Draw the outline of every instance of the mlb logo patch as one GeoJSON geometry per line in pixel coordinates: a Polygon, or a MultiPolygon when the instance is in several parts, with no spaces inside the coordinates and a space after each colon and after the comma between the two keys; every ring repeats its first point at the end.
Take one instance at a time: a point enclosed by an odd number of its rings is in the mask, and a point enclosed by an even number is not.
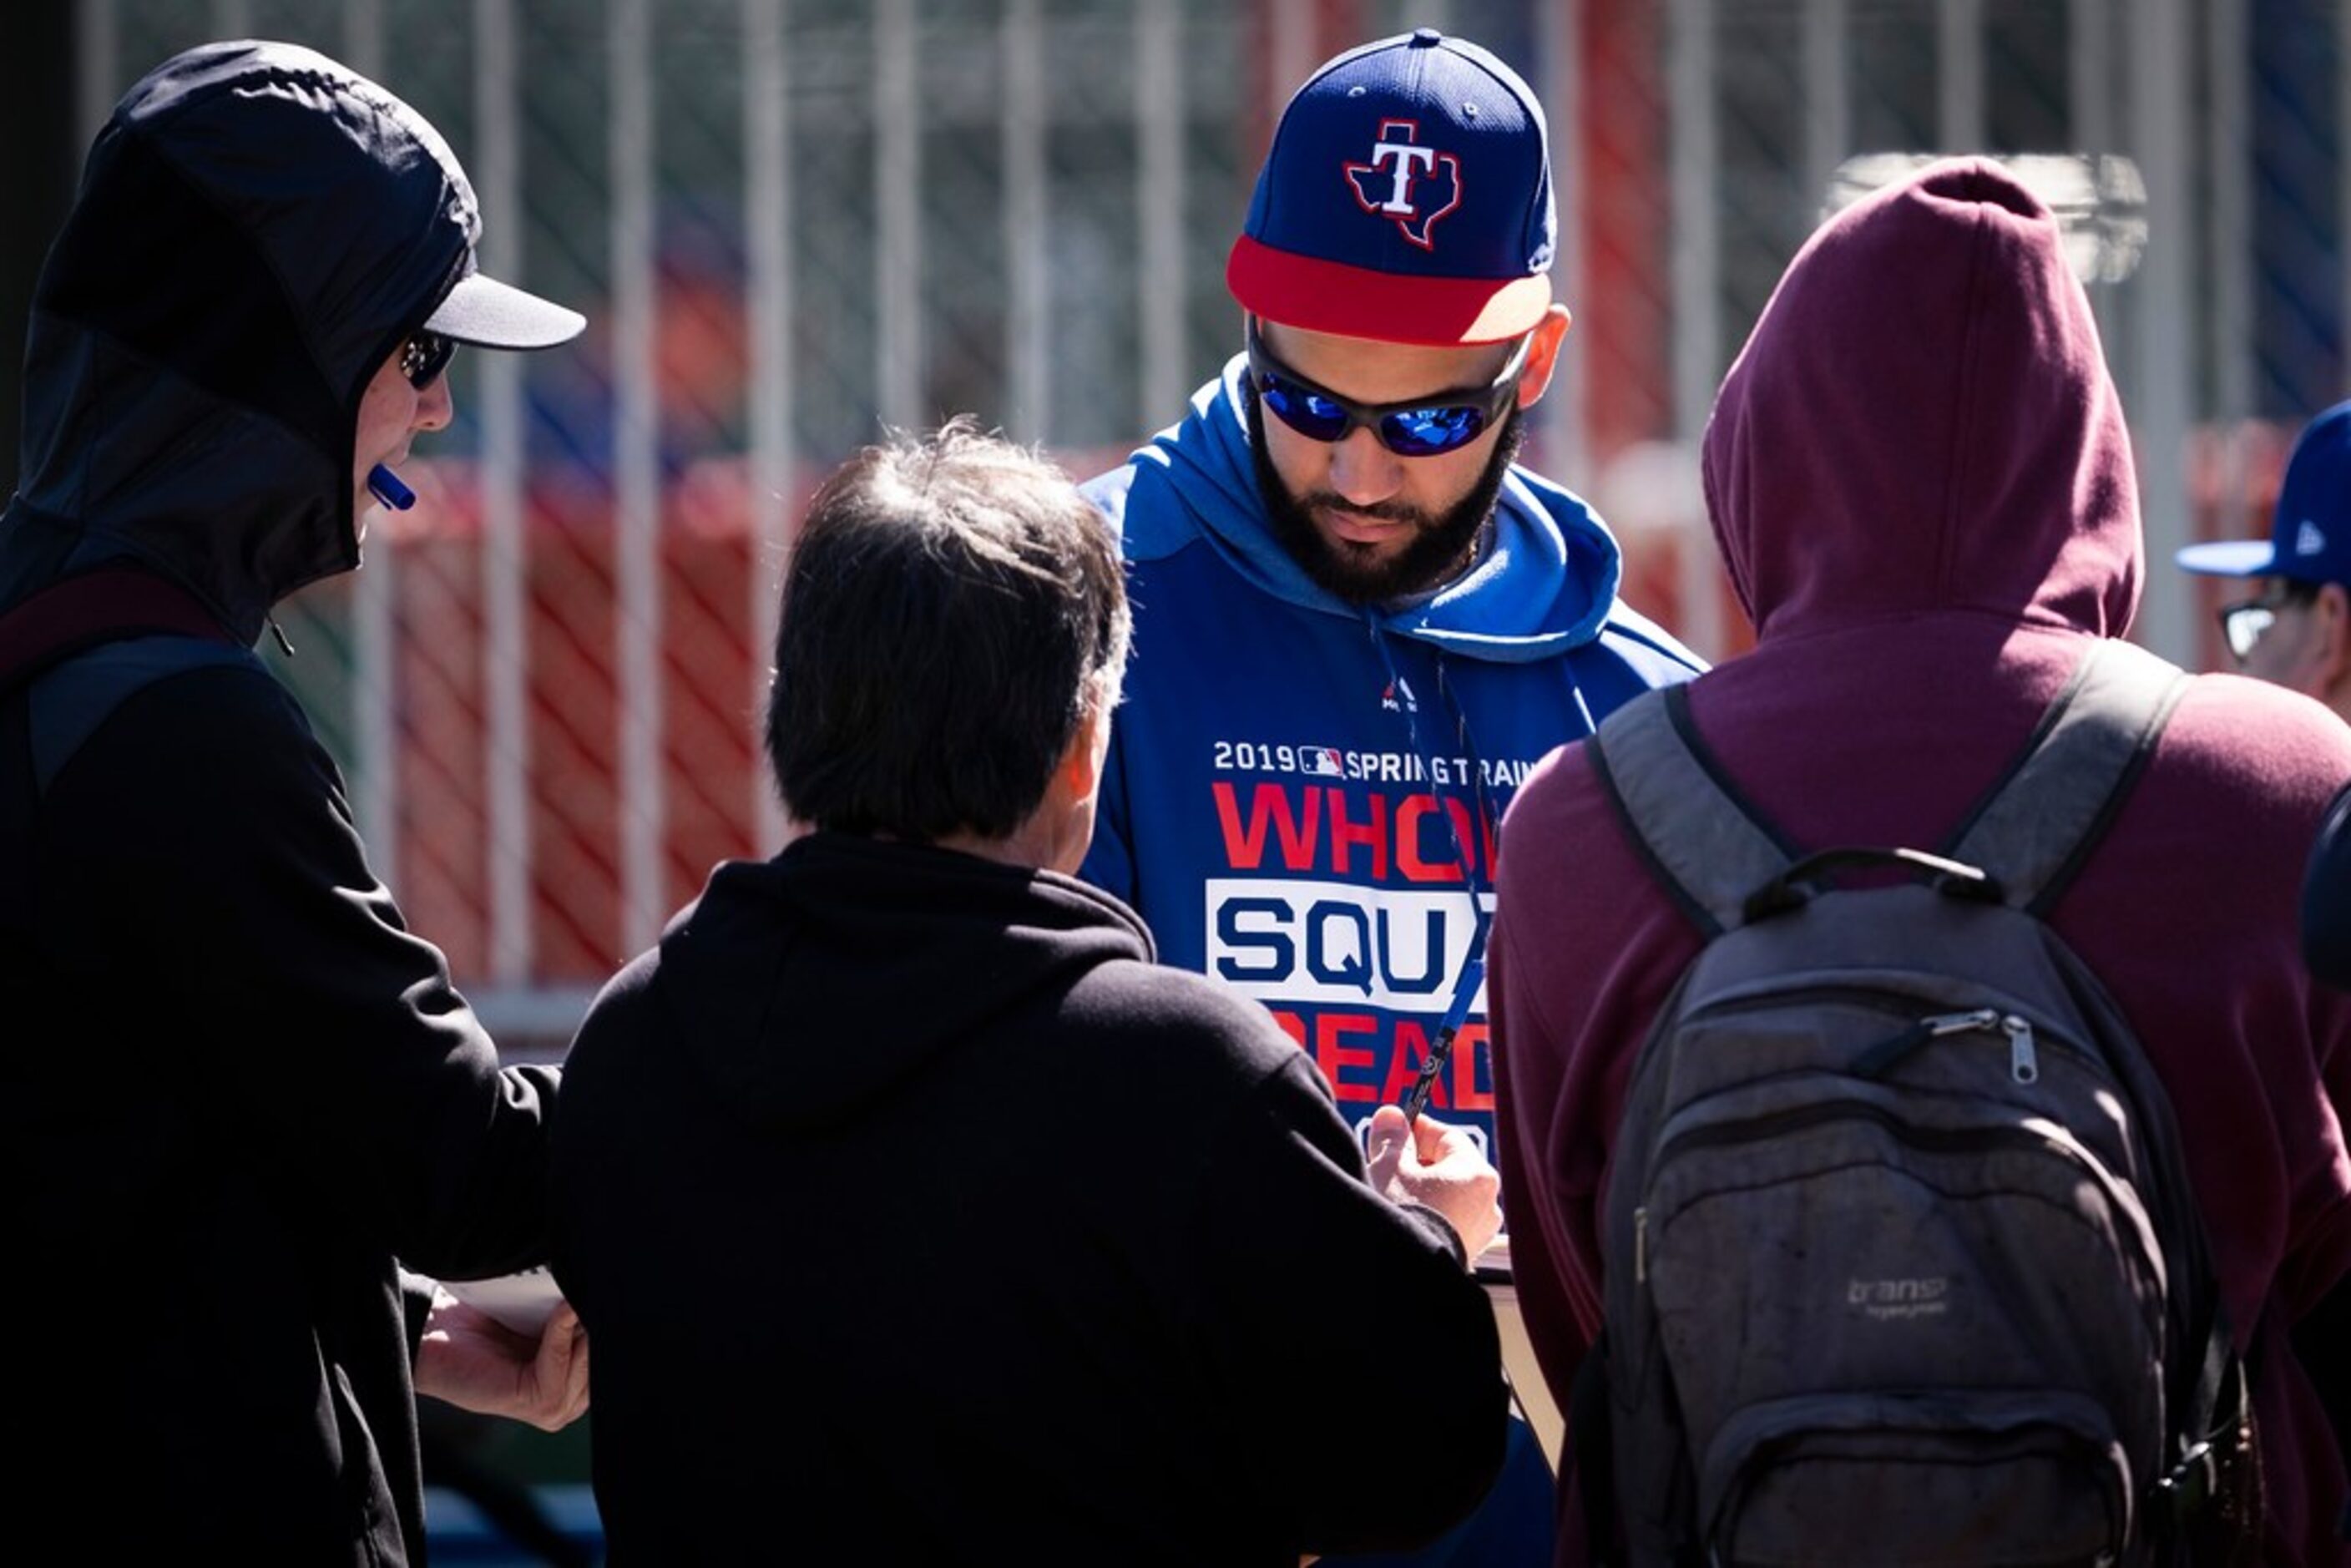
{"type": "Polygon", "coordinates": [[[1343,777],[1343,767],[1340,752],[1332,747],[1306,746],[1300,748],[1301,770],[1308,775],[1336,778],[1343,777]]]}

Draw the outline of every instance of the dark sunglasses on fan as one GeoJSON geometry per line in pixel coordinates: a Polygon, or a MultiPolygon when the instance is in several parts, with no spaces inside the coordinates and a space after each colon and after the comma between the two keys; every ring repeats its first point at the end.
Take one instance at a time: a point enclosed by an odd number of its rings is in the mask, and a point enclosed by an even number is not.
{"type": "Polygon", "coordinates": [[[400,363],[402,374],[414,389],[422,391],[429,387],[445,370],[457,348],[455,340],[425,328],[419,328],[407,340],[402,349],[400,363]]]}
{"type": "Polygon", "coordinates": [[[1313,441],[1335,444],[1358,425],[1367,428],[1387,451],[1403,457],[1430,456],[1458,450],[1472,442],[1500,417],[1516,397],[1517,384],[1531,344],[1532,333],[1521,339],[1499,374],[1488,386],[1440,392],[1398,402],[1368,404],[1335,393],[1286,366],[1264,343],[1255,317],[1248,324],[1247,350],[1251,384],[1262,404],[1290,429],[1313,441]]]}

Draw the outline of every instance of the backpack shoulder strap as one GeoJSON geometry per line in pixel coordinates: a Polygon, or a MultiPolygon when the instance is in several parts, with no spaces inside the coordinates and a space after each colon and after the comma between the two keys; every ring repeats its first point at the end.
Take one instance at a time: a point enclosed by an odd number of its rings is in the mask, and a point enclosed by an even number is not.
{"type": "Polygon", "coordinates": [[[132,565],[118,562],[68,578],[41,589],[0,615],[0,695],[27,685],[27,732],[37,791],[44,791],[83,741],[129,695],[165,675],[211,664],[245,662],[252,656],[193,594],[162,576],[132,565]],[[101,650],[95,659],[76,658],[101,650]]]}
{"type": "Polygon", "coordinates": [[[2053,703],[2020,757],[1961,823],[1944,852],[1951,859],[1988,869],[2005,889],[2008,903],[2039,915],[2053,904],[2100,839],[2143,769],[2189,679],[2178,667],[2127,642],[2102,639],[2085,657],[2071,682],[2053,703]]]}
{"type": "Polygon", "coordinates": [[[118,563],[75,576],[43,588],[0,616],[0,690],[5,690],[51,664],[98,644],[151,633],[174,633],[234,645],[234,640],[213,614],[184,589],[151,571],[118,563]]]}
{"type": "Polygon", "coordinates": [[[1791,849],[1732,785],[1698,736],[1690,717],[1686,686],[1678,685],[1645,693],[1604,719],[1591,746],[1591,765],[1635,850],[1680,909],[1708,938],[1744,923],[1747,897],[1788,867],[1795,857],[1791,849]]]}
{"type": "Polygon", "coordinates": [[[38,673],[26,688],[30,752],[37,789],[44,793],[79,748],[122,705],[143,689],[167,678],[204,668],[245,668],[267,675],[255,653],[226,640],[141,632],[113,640],[56,661],[38,673]]]}

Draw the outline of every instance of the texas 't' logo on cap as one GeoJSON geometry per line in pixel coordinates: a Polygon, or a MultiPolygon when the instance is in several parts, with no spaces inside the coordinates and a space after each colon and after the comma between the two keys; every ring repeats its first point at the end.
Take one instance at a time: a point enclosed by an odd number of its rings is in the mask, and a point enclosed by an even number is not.
{"type": "Polygon", "coordinates": [[[1364,212],[1394,220],[1404,238],[1423,250],[1434,251],[1433,225],[1461,204],[1462,184],[1458,156],[1419,143],[1417,121],[1403,119],[1382,120],[1368,163],[1346,162],[1343,170],[1356,201],[1364,212]]]}
{"type": "Polygon", "coordinates": [[[1324,65],[1293,94],[1274,131],[1243,227],[1227,259],[1226,284],[1247,312],[1287,327],[1380,341],[1442,346],[1501,342],[1521,337],[1543,319],[1552,304],[1550,277],[1556,232],[1544,120],[1531,89],[1508,65],[1478,46],[1425,28],[1350,49],[1324,65]]]}

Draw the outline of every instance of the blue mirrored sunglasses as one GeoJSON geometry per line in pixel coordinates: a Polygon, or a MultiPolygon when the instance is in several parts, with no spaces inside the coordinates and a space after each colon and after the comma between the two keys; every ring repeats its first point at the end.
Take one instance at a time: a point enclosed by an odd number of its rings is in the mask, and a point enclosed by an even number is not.
{"type": "Polygon", "coordinates": [[[414,389],[422,391],[429,387],[445,370],[456,349],[456,340],[429,329],[419,328],[402,346],[400,361],[402,372],[414,389]]]}
{"type": "Polygon", "coordinates": [[[1521,339],[1498,377],[1485,388],[1463,389],[1394,403],[1366,404],[1340,395],[1299,374],[1278,360],[1264,344],[1254,316],[1248,324],[1247,348],[1251,382],[1262,404],[1296,433],[1314,441],[1335,444],[1359,424],[1369,429],[1386,450],[1402,457],[1431,456],[1458,450],[1478,438],[1514,402],[1519,379],[1531,345],[1532,333],[1521,339]]]}

